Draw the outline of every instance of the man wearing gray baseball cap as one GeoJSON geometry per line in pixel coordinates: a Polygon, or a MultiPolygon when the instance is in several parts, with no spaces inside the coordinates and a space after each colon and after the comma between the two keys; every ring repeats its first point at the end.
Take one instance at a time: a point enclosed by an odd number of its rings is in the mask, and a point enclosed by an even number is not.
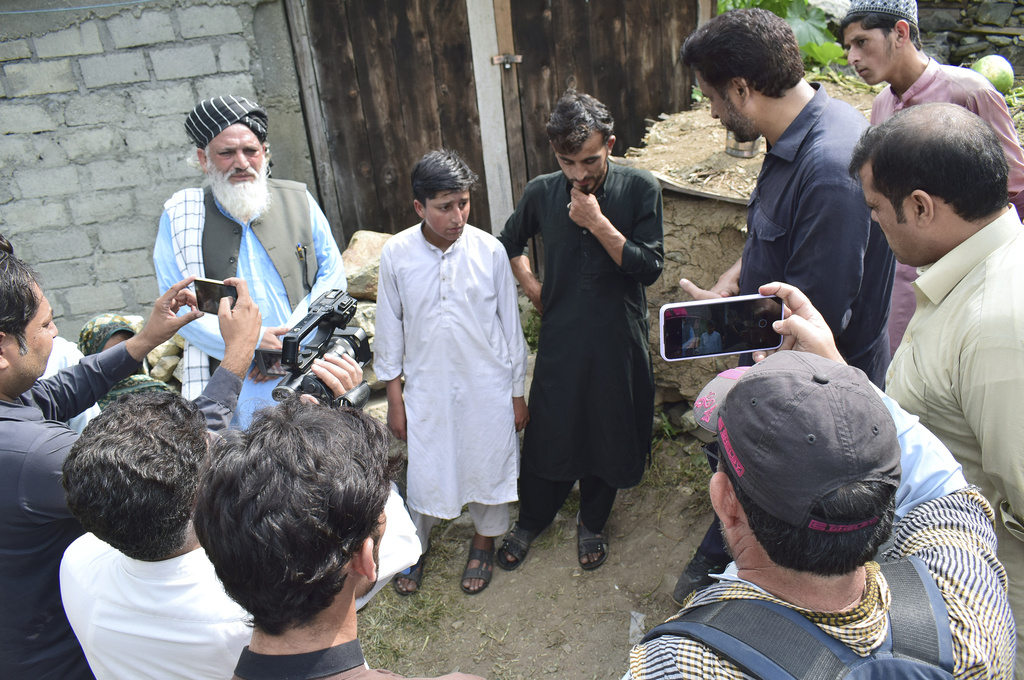
{"type": "Polygon", "coordinates": [[[866,663],[885,665],[886,677],[1013,677],[1014,626],[1007,599],[1005,571],[996,559],[992,509],[975,487],[966,484],[951,455],[941,447],[908,445],[908,435],[920,426],[873,386],[861,370],[806,352],[782,351],[753,366],[723,372],[703,389],[694,406],[696,421],[717,434],[717,441],[705,448],[716,470],[708,490],[734,563],[716,583],[692,595],[678,616],[653,630],[631,653],[628,678],[699,678],[798,677],[818,663],[840,670],[866,663]],[[938,487],[921,481],[941,477],[944,469],[952,471],[938,487]]]}

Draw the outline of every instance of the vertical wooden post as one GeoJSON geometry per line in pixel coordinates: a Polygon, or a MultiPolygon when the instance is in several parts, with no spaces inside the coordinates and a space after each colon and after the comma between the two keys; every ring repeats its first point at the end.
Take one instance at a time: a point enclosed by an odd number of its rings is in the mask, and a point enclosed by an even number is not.
{"type": "MultiPolygon", "coordinates": [[[[515,63],[507,67],[495,67],[501,69],[501,85],[510,175],[512,186],[513,201],[517,203],[528,179],[519,92],[518,67],[515,63]]],[[[498,52],[502,54],[515,54],[511,14],[510,0],[493,0],[494,14],[498,52]]],[[[530,55],[523,55],[523,59],[528,59],[530,55]]]]}
{"type": "Polygon", "coordinates": [[[489,210],[491,233],[499,234],[506,219],[513,209],[513,199],[507,147],[505,118],[502,103],[502,87],[500,71],[504,67],[491,63],[491,57],[499,52],[496,36],[496,24],[490,0],[466,0],[478,112],[489,210]]]}

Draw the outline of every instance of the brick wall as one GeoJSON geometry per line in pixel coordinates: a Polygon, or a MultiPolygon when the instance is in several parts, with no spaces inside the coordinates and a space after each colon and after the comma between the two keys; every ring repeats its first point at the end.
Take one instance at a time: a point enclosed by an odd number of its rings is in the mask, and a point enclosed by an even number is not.
{"type": "Polygon", "coordinates": [[[199,99],[218,94],[238,94],[256,99],[269,110],[275,176],[314,185],[293,60],[282,1],[226,0],[212,3],[159,1],[94,10],[12,13],[17,10],[95,4],[39,0],[0,3],[0,121],[0,231],[13,242],[17,254],[40,272],[62,336],[76,340],[83,321],[104,311],[144,314],[157,295],[151,252],[163,203],[176,189],[199,185],[201,174],[187,167],[183,159],[194,152],[182,128],[184,116],[199,99]]]}

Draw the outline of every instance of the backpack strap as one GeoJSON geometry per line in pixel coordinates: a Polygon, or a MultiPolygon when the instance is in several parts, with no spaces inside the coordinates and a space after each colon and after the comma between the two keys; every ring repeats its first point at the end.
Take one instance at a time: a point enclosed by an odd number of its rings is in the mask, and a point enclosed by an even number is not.
{"type": "MultiPolygon", "coordinates": [[[[798,678],[808,680],[837,680],[847,675],[852,668],[867,661],[793,609],[769,601],[749,599],[720,601],[692,609],[654,628],[644,637],[643,643],[664,635],[684,636],[700,641],[752,677],[763,678],[798,678]]],[[[921,560],[913,557],[880,566],[893,593],[890,611],[890,634],[894,657],[939,667],[951,672],[953,667],[951,636],[945,604],[934,581],[921,560]]]]}
{"type": "Polygon", "coordinates": [[[685,636],[700,641],[752,677],[777,679],[788,678],[804,678],[818,680],[837,680],[849,673],[848,665],[857,657],[849,648],[836,641],[842,649],[832,649],[824,638],[832,639],[813,623],[794,610],[764,600],[725,600],[696,608],[654,628],[644,638],[644,642],[665,635],[685,636]]]}
{"type": "Polygon", "coordinates": [[[937,585],[921,559],[911,555],[904,559],[880,564],[881,570],[890,588],[892,595],[889,613],[894,657],[906,659],[939,667],[952,673],[953,667],[952,638],[947,609],[937,585]]]}

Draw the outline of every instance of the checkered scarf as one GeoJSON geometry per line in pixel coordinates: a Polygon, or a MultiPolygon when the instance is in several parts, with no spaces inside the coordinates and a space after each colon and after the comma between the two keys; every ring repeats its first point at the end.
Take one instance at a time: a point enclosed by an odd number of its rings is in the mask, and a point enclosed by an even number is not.
{"type": "MultiPolygon", "coordinates": [[[[180,272],[186,277],[190,276],[205,277],[205,271],[202,253],[202,237],[205,218],[205,205],[204,190],[200,188],[190,188],[178,192],[167,201],[164,207],[168,214],[175,254],[175,260],[180,272]]],[[[185,398],[191,400],[197,398],[205,387],[210,375],[210,366],[208,356],[198,348],[186,340],[182,359],[177,372],[182,384],[182,393],[185,398]]]]}

